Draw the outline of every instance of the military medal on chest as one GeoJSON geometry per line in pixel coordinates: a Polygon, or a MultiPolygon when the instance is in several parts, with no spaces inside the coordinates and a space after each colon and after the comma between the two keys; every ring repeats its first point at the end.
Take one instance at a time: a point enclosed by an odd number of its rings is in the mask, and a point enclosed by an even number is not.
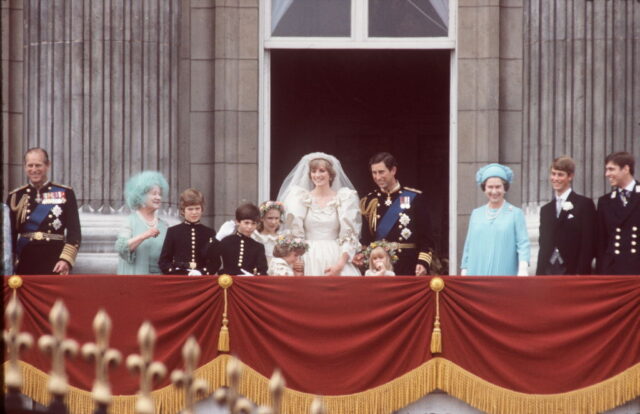
{"type": "Polygon", "coordinates": [[[409,196],[400,196],[400,205],[401,209],[409,209],[411,205],[411,197],[409,196]]]}

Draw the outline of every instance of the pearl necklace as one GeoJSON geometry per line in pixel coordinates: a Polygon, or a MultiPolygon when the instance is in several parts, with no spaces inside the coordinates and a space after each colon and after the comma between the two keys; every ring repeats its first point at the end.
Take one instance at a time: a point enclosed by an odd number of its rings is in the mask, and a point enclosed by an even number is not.
{"type": "Polygon", "coordinates": [[[157,223],[158,223],[158,219],[156,215],[154,215],[154,218],[150,221],[145,218],[138,210],[137,212],[139,216],[145,224],[149,227],[156,227],[157,223]]]}
{"type": "Polygon", "coordinates": [[[501,206],[497,209],[492,209],[488,203],[485,212],[486,216],[489,221],[493,221],[494,220],[498,217],[502,210],[504,206],[504,201],[501,206]]]}

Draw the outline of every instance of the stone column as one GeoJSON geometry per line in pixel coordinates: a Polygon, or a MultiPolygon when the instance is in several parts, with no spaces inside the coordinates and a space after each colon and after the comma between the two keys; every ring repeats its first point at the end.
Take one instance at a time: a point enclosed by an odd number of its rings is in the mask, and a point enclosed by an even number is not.
{"type": "Polygon", "coordinates": [[[170,192],[165,197],[175,205],[177,199],[180,151],[177,134],[177,106],[179,23],[179,0],[102,1],[64,0],[24,0],[24,127],[20,147],[42,146],[48,150],[52,161],[52,179],[74,186],[80,202],[92,210],[108,211],[121,207],[124,182],[129,176],[143,169],[155,169],[164,173],[170,184],[170,192]]]}
{"type": "MultiPolygon", "coordinates": [[[[475,182],[475,173],[480,166],[492,162],[500,162],[512,168],[516,177],[507,195],[508,201],[517,206],[521,206],[523,182],[529,178],[523,175],[522,162],[522,115],[523,21],[522,0],[491,0],[480,2],[469,0],[461,0],[459,4],[458,29],[458,194],[458,259],[461,259],[471,210],[487,201],[475,182]]],[[[458,269],[450,269],[452,274],[459,272],[459,262],[458,269]]]]}
{"type": "Polygon", "coordinates": [[[458,144],[458,269],[450,269],[450,274],[458,274],[459,266],[471,211],[486,200],[475,184],[475,173],[480,166],[488,162],[495,162],[499,160],[499,79],[500,61],[499,57],[500,23],[500,13],[498,1],[479,2],[472,0],[460,0],[458,12],[458,144]]]}
{"type": "Polygon", "coordinates": [[[179,188],[192,187],[202,191],[206,202],[203,220],[207,225],[213,225],[213,215],[217,189],[214,188],[214,109],[215,77],[216,73],[214,63],[216,15],[215,2],[211,0],[181,0],[182,8],[181,24],[182,42],[180,54],[179,122],[179,138],[180,146],[186,149],[181,155],[181,165],[185,166],[186,175],[179,188]]]}
{"type": "Polygon", "coordinates": [[[555,157],[566,154],[576,159],[577,169],[573,184],[577,192],[595,198],[610,190],[604,175],[604,158],[613,151],[629,151],[640,159],[640,65],[640,3],[636,1],[615,0],[607,1],[577,1],[559,0],[552,2],[524,2],[524,118],[523,139],[524,167],[527,177],[524,195],[526,202],[535,203],[550,200],[552,193],[548,180],[548,168],[555,157]]]}
{"type": "Polygon", "coordinates": [[[259,17],[257,0],[216,0],[215,36],[215,167],[215,222],[217,226],[227,219],[233,217],[236,207],[242,202],[247,201],[257,203],[258,189],[258,86],[259,73],[258,60],[258,37],[259,17]]]}
{"type": "Polygon", "coordinates": [[[3,196],[24,181],[24,175],[22,165],[22,156],[24,149],[22,145],[23,105],[22,85],[24,65],[23,46],[23,0],[0,1],[0,6],[2,53],[0,64],[0,70],[2,85],[2,117],[1,122],[2,146],[3,196]]]}

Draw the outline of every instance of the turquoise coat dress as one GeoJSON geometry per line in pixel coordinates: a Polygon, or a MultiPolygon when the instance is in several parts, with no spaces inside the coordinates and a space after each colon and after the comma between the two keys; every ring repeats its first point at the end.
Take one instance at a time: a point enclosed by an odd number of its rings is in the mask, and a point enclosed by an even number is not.
{"type": "Polygon", "coordinates": [[[462,258],[461,268],[467,269],[467,275],[516,275],[518,271],[518,264],[522,261],[529,262],[530,256],[530,246],[524,214],[522,210],[505,201],[499,212],[495,210],[488,210],[487,204],[473,210],[470,220],[462,258]]]}
{"type": "Polygon", "coordinates": [[[149,227],[140,217],[135,211],[127,217],[123,228],[119,234],[115,244],[115,249],[119,256],[117,274],[122,275],[162,274],[158,262],[167,231],[168,225],[166,221],[158,218],[157,227],[160,232],[157,237],[144,240],[134,251],[129,250],[128,243],[129,239],[146,231],[149,227]]]}

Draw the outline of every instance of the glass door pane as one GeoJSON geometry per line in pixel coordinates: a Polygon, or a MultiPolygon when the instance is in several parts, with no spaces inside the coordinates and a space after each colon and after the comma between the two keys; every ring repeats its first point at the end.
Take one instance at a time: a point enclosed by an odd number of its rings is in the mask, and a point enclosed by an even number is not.
{"type": "Polygon", "coordinates": [[[369,0],[369,37],[444,37],[448,35],[449,5],[449,0],[369,0]]]}
{"type": "Polygon", "coordinates": [[[351,33],[351,0],[272,0],[271,15],[271,30],[272,36],[297,37],[349,37],[351,33]]]}

